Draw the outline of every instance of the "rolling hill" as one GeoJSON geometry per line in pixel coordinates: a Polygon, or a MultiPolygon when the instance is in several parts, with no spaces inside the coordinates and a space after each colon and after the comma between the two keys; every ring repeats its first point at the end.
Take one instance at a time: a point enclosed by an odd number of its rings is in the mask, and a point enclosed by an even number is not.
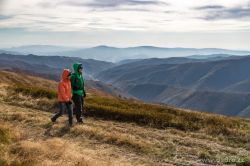
{"type": "MultiPolygon", "coordinates": [[[[160,60],[154,59],[144,60],[113,67],[96,75],[100,80],[113,85],[144,101],[157,102],[168,104],[185,108],[189,108],[202,111],[207,111],[217,113],[221,113],[234,116],[241,115],[241,111],[244,111],[248,107],[250,102],[249,98],[248,83],[250,79],[250,72],[246,72],[250,70],[250,56],[244,57],[232,58],[220,60],[196,62],[180,63],[175,64],[167,59],[160,60]]],[[[247,113],[247,117],[249,117],[250,113],[247,113]]]]}
{"type": "Polygon", "coordinates": [[[221,165],[249,165],[250,161],[249,157],[250,153],[249,145],[250,121],[246,119],[228,117],[212,114],[195,112],[162,105],[152,104],[148,104],[134,100],[123,100],[118,98],[112,97],[99,96],[99,94],[91,94],[86,99],[86,103],[87,117],[84,124],[80,125],[76,124],[70,128],[66,125],[66,117],[59,119],[57,123],[51,123],[50,118],[57,109],[56,104],[55,91],[52,87],[48,89],[48,84],[51,85],[51,81],[36,77],[25,76],[17,78],[14,72],[11,76],[8,72],[9,78],[3,77],[0,78],[0,110],[0,165],[63,165],[69,166],[78,165],[84,166],[91,165],[118,165],[122,164],[131,165],[195,165],[200,166],[220,164],[221,165]],[[16,87],[20,84],[23,84],[22,89],[16,87]],[[13,83],[12,79],[16,80],[14,85],[8,83],[13,83]],[[38,94],[37,89],[44,92],[38,94]]]}
{"type": "Polygon", "coordinates": [[[248,80],[250,77],[249,68],[250,60],[250,56],[246,56],[241,58],[233,59],[208,62],[204,62],[196,63],[195,62],[179,64],[175,64],[171,62],[168,62],[168,58],[164,63],[164,60],[161,61],[160,59],[155,62],[155,59],[151,59],[127,64],[114,67],[102,72],[97,75],[98,78],[105,81],[114,80],[116,85],[120,85],[127,84],[128,80],[135,84],[143,84],[147,83],[158,84],[163,84],[195,89],[222,91],[226,88],[229,90],[228,87],[233,85],[244,80],[248,80]]]}
{"type": "Polygon", "coordinates": [[[18,70],[18,69],[26,72],[42,75],[47,75],[51,76],[49,78],[53,79],[58,80],[60,75],[61,70],[65,68],[69,68],[71,69],[73,64],[77,62],[83,64],[86,77],[92,78],[92,75],[99,72],[111,67],[115,65],[114,64],[109,62],[100,61],[89,59],[84,59],[72,57],[51,56],[47,56],[25,55],[20,55],[4,54],[0,54],[0,68],[3,69],[7,69],[12,70],[10,69],[18,70]]]}

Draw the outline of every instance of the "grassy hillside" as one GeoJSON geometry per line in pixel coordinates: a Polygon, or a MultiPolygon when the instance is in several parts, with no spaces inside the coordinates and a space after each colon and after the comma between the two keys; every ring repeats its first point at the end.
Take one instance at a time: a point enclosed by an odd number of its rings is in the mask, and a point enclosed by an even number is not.
{"type": "Polygon", "coordinates": [[[51,90],[55,90],[57,86],[57,83],[54,81],[45,79],[38,77],[31,76],[23,73],[18,73],[7,71],[0,70],[0,76],[1,74],[0,80],[0,84],[13,85],[20,85],[29,87],[33,86],[46,88],[51,90]]]}
{"type": "Polygon", "coordinates": [[[133,100],[124,100],[113,97],[99,96],[99,94],[90,94],[86,100],[87,119],[84,125],[75,125],[69,129],[66,124],[66,116],[58,120],[57,124],[52,124],[49,119],[57,109],[55,96],[56,92],[51,88],[47,88],[47,84],[41,85],[37,84],[17,86],[15,85],[9,86],[8,82],[1,81],[0,92],[0,144],[1,148],[0,153],[0,165],[115,165],[209,165],[213,164],[236,165],[250,164],[248,156],[250,156],[250,120],[237,118],[232,118],[210,114],[196,112],[158,105],[147,104],[133,100]]]}
{"type": "Polygon", "coordinates": [[[250,113],[248,109],[250,101],[249,94],[249,84],[250,73],[245,71],[249,71],[250,61],[250,56],[245,56],[243,57],[231,58],[222,60],[197,62],[181,58],[169,59],[150,59],[138,61],[114,67],[101,72],[97,76],[98,79],[119,88],[133,96],[144,101],[163,103],[185,108],[189,108],[201,111],[212,112],[226,115],[250,117],[250,113]],[[183,61],[183,64],[174,64],[175,61],[183,61]]]}

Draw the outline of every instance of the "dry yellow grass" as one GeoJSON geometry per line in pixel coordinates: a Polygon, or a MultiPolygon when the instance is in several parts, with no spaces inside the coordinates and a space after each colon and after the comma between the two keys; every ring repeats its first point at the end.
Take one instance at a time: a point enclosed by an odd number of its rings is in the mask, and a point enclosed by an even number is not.
{"type": "Polygon", "coordinates": [[[1,84],[16,85],[16,84],[28,86],[34,86],[45,87],[49,89],[56,89],[57,85],[58,84],[54,81],[41,78],[27,75],[27,74],[11,72],[10,71],[6,71],[0,70],[0,76],[1,74],[0,81],[1,84]]]}
{"type": "Polygon", "coordinates": [[[66,116],[58,120],[57,124],[51,124],[48,119],[53,114],[36,110],[0,103],[0,119],[3,123],[0,126],[8,130],[10,137],[8,138],[10,142],[3,145],[6,150],[1,160],[9,163],[27,163],[35,165],[68,165],[72,166],[77,164],[82,165],[170,165],[174,164],[195,165],[210,165],[202,163],[202,156],[206,159],[210,158],[216,161],[226,161],[226,157],[239,160],[250,155],[249,150],[242,148],[229,146],[218,140],[202,133],[185,132],[170,128],[164,130],[139,126],[133,123],[123,123],[112,121],[108,121],[92,118],[88,118],[84,125],[79,125],[69,128],[65,125],[67,121],[66,116]]]}
{"type": "MultiPolygon", "coordinates": [[[[72,131],[65,126],[66,119],[62,118],[57,124],[53,125],[49,122],[49,117],[53,114],[40,112],[36,110],[21,108],[15,106],[11,106],[0,103],[0,109],[1,115],[0,119],[5,122],[4,128],[7,130],[12,129],[14,125],[15,130],[11,130],[10,134],[14,138],[9,138],[12,142],[6,145],[6,149],[4,157],[0,159],[10,164],[15,162],[19,164],[26,163],[37,165],[109,165],[134,165],[129,162],[129,158],[124,157],[120,151],[119,147],[104,143],[99,145],[97,137],[90,139],[92,136],[86,134],[83,137],[79,136],[75,136],[76,132],[72,131]],[[17,139],[15,135],[20,132],[24,132],[21,138],[17,139]],[[119,156],[113,159],[112,155],[117,155],[115,151],[119,152],[119,156]]],[[[72,130],[79,130],[81,134],[88,131],[95,130],[90,127],[82,126],[75,126],[72,130]]],[[[107,138],[112,136],[107,134],[107,138]]],[[[93,132],[93,134],[99,134],[94,132],[93,132]]]]}

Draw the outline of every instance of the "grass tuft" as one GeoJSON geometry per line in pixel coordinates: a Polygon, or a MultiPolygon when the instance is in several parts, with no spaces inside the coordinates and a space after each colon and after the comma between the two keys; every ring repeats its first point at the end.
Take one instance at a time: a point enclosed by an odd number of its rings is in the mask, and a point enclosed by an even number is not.
{"type": "Polygon", "coordinates": [[[0,144],[6,144],[10,143],[10,136],[9,129],[4,127],[5,126],[0,126],[0,144]]]}

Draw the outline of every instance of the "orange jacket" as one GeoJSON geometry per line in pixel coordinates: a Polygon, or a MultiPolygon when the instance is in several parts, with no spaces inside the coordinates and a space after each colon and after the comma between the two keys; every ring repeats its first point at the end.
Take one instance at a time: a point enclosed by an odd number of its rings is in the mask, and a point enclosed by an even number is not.
{"type": "Polygon", "coordinates": [[[70,73],[70,70],[68,69],[64,69],[63,73],[62,74],[62,78],[58,85],[58,100],[61,102],[67,102],[71,100],[72,95],[71,88],[70,77],[68,77],[70,73]]]}

